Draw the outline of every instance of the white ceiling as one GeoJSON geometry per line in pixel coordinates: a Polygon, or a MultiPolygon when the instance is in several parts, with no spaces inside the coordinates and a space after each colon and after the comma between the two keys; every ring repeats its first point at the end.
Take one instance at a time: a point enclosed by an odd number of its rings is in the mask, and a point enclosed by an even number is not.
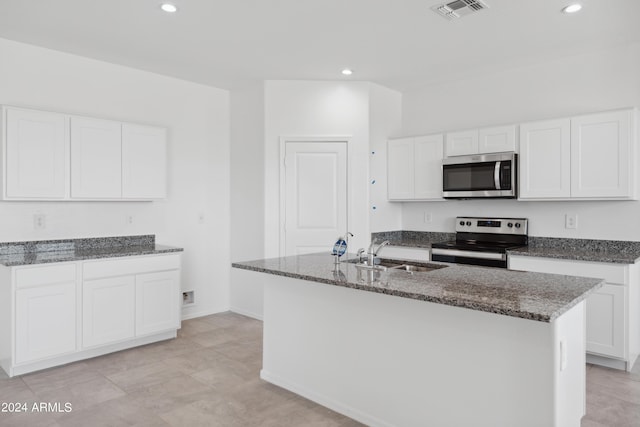
{"type": "Polygon", "coordinates": [[[307,79],[318,80],[347,79],[371,81],[400,90],[423,84],[457,79],[473,73],[488,72],[590,51],[640,40],[640,0],[581,0],[584,9],[576,15],[566,15],[559,12],[571,0],[485,0],[491,8],[453,21],[448,21],[429,10],[438,0],[173,0],[180,10],[172,16],[159,10],[160,0],[0,0],[0,37],[168,75],[231,90],[249,80],[278,79],[307,79]],[[350,79],[339,74],[343,67],[353,68],[355,73],[350,79]]]}

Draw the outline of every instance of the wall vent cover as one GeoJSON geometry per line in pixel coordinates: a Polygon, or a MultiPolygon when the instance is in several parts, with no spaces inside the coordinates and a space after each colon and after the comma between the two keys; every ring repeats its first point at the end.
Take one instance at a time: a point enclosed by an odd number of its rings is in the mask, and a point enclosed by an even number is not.
{"type": "Polygon", "coordinates": [[[462,17],[488,8],[489,6],[484,2],[480,0],[456,0],[452,2],[433,6],[431,9],[448,20],[458,19],[462,17]]]}

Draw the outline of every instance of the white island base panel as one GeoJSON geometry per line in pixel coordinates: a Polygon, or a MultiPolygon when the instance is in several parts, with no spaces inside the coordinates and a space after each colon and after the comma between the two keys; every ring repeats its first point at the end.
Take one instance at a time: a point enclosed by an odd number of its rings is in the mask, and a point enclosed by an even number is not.
{"type": "Polygon", "coordinates": [[[585,361],[584,304],[580,303],[551,323],[547,323],[312,282],[255,272],[255,282],[264,284],[264,341],[262,378],[270,382],[371,426],[477,426],[534,427],[547,426],[578,427],[585,412],[585,361]]]}

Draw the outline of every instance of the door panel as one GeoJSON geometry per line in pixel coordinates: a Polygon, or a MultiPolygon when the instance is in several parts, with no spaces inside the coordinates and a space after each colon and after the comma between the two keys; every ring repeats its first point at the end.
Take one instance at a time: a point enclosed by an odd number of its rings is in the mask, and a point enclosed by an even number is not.
{"type": "Polygon", "coordinates": [[[71,196],[75,198],[121,198],[121,193],[121,123],[102,120],[71,117],[71,196]]]}
{"type": "Polygon", "coordinates": [[[6,196],[20,198],[64,198],[65,194],[67,143],[67,122],[64,115],[54,113],[16,109],[7,109],[6,162],[7,171],[6,196]]]}
{"type": "Polygon", "coordinates": [[[284,254],[288,255],[324,251],[329,252],[336,238],[347,231],[347,144],[343,142],[286,142],[285,147],[285,221],[284,254]]]}

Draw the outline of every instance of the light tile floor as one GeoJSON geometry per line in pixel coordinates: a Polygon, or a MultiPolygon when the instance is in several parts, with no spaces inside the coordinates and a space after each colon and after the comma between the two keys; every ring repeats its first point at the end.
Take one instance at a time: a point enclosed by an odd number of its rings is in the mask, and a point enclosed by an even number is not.
{"type": "MultiPolygon", "coordinates": [[[[27,402],[29,409],[34,402],[71,403],[73,410],[67,413],[0,413],[0,426],[44,426],[48,427],[83,426],[173,426],[177,427],[218,426],[263,426],[267,427],[360,426],[357,422],[259,379],[262,339],[262,323],[234,313],[224,313],[185,321],[177,339],[149,345],[10,379],[0,373],[0,402],[27,402]]],[[[589,365],[587,369],[587,414],[582,423],[582,427],[611,427],[640,426],[640,362],[632,372],[628,373],[589,365]]]]}

